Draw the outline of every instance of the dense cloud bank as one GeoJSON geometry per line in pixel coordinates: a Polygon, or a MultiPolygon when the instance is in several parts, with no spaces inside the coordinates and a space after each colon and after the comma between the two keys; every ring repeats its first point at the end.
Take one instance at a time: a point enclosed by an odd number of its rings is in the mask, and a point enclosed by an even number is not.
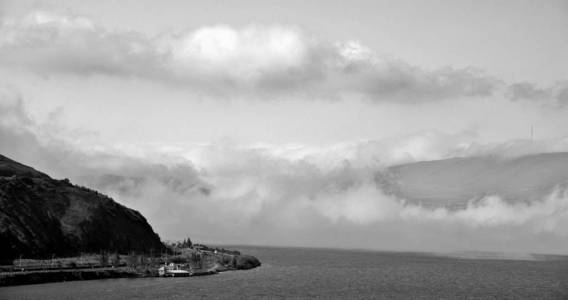
{"type": "Polygon", "coordinates": [[[491,195],[457,210],[445,208],[426,208],[391,195],[374,181],[376,172],[397,164],[426,160],[482,155],[497,155],[505,159],[527,154],[568,150],[568,139],[533,142],[520,141],[493,145],[477,145],[468,133],[450,135],[434,132],[428,132],[377,141],[363,141],[323,147],[313,147],[302,145],[237,145],[230,142],[181,146],[174,148],[139,146],[117,147],[74,144],[56,136],[65,136],[31,120],[17,96],[5,93],[0,104],[0,153],[48,172],[56,177],[68,177],[75,182],[97,189],[112,196],[118,201],[142,212],[160,235],[167,239],[183,237],[189,232],[198,239],[219,242],[390,249],[531,251],[561,253],[568,250],[568,196],[564,190],[545,191],[539,201],[504,202],[499,195],[491,195]]]}
{"type": "Polygon", "coordinates": [[[428,71],[391,56],[381,55],[356,40],[338,41],[324,41],[294,26],[257,24],[237,28],[226,25],[218,25],[166,32],[155,36],[148,36],[140,32],[110,30],[86,17],[56,14],[45,11],[37,11],[20,18],[0,17],[0,63],[3,67],[27,70],[47,77],[57,74],[69,74],[79,76],[107,76],[125,78],[136,78],[164,83],[213,96],[226,98],[244,96],[250,98],[267,99],[294,98],[335,100],[354,96],[375,102],[419,103],[459,98],[485,97],[500,94],[513,101],[537,101],[553,107],[564,106],[568,103],[568,87],[564,80],[542,87],[530,82],[506,83],[473,67],[461,68],[445,67],[428,71]]]}
{"type": "Polygon", "coordinates": [[[567,82],[558,82],[549,87],[541,87],[529,82],[513,83],[507,86],[500,80],[471,67],[459,69],[448,67],[432,70],[425,70],[395,58],[378,54],[356,40],[333,42],[320,40],[294,26],[256,24],[240,28],[222,25],[167,32],[150,37],[138,32],[109,30],[90,19],[79,16],[70,16],[38,11],[17,19],[5,17],[0,19],[0,64],[6,67],[29,70],[44,76],[56,74],[71,74],[81,76],[101,75],[144,79],[167,83],[199,92],[226,97],[241,95],[263,99],[274,99],[299,96],[311,98],[332,99],[355,96],[374,101],[395,101],[405,103],[416,103],[463,97],[491,96],[501,89],[510,100],[542,101],[548,105],[561,106],[567,103],[567,82]]]}
{"type": "Polygon", "coordinates": [[[425,70],[396,59],[380,56],[357,41],[329,42],[320,40],[292,26],[272,25],[255,25],[239,28],[222,25],[164,33],[158,36],[149,37],[137,32],[111,31],[84,17],[58,15],[46,12],[36,12],[20,19],[3,18],[0,28],[0,64],[6,67],[21,68],[49,76],[53,74],[72,74],[81,76],[102,75],[140,78],[174,84],[201,92],[228,96],[236,93],[263,98],[275,99],[282,95],[289,97],[300,95],[315,98],[335,99],[352,95],[375,101],[421,102],[459,97],[487,96],[491,94],[501,85],[500,81],[472,68],[455,69],[450,67],[433,70],[425,70]]]}

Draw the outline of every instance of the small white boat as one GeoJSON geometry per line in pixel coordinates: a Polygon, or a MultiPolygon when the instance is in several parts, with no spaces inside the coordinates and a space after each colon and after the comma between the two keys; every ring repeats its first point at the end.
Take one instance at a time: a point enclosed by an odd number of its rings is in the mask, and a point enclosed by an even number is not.
{"type": "Polygon", "coordinates": [[[158,271],[160,277],[186,277],[190,276],[190,272],[185,270],[180,269],[179,266],[172,263],[168,264],[170,265],[165,265],[159,268],[158,271]]]}

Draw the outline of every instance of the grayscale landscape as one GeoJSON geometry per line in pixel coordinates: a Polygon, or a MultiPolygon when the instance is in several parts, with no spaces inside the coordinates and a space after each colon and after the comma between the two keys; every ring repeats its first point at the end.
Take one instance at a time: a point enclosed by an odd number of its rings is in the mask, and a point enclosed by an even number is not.
{"type": "Polygon", "coordinates": [[[252,299],[257,298],[390,299],[568,299],[568,1],[520,1],[416,1],[295,1],[252,0],[230,1],[0,0],[0,299],[252,299]]]}

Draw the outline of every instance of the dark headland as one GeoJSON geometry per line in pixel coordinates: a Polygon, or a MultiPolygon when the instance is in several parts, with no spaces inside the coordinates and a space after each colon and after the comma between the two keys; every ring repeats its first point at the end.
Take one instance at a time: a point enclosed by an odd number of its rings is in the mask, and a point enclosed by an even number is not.
{"type": "Polygon", "coordinates": [[[163,243],[142,214],[116,202],[111,198],[96,191],[72,184],[68,179],[57,180],[32,168],[0,155],[0,286],[60,281],[128,277],[157,276],[159,267],[167,263],[175,263],[177,267],[191,269],[194,274],[212,274],[222,271],[253,268],[261,265],[258,259],[235,251],[192,244],[188,238],[182,243],[163,243]]]}

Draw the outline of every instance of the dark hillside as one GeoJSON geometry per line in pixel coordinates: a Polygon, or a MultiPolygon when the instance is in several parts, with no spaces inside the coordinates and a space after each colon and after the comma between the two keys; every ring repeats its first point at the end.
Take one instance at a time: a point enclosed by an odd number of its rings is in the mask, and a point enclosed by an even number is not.
{"type": "Polygon", "coordinates": [[[119,204],[110,198],[90,189],[73,185],[67,180],[55,180],[45,174],[0,155],[0,260],[10,260],[20,256],[28,258],[40,258],[72,255],[82,252],[114,251],[125,253],[132,251],[150,253],[158,253],[164,249],[159,237],[140,213],[119,204]]]}

